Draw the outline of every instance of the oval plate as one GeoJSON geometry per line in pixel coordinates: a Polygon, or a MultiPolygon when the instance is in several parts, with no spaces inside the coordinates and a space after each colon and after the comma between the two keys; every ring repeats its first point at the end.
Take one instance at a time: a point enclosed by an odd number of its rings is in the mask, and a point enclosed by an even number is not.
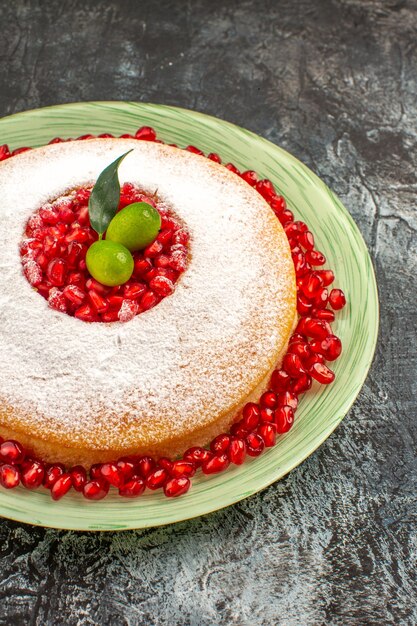
{"type": "Polygon", "coordinates": [[[0,120],[0,143],[8,143],[11,148],[43,145],[54,137],[76,137],[83,134],[110,132],[116,135],[133,132],[142,125],[153,126],[162,140],[182,146],[195,145],[207,153],[217,151],[225,162],[231,161],[240,168],[256,170],[261,176],[271,179],[297,217],[306,221],[314,233],[318,249],[323,250],[336,274],[337,283],[346,293],[348,304],[338,315],[334,327],[344,346],[343,354],[335,364],[336,381],[327,388],[313,389],[302,397],[294,426],[289,433],[279,438],[276,445],[258,458],[216,476],[196,476],[189,494],[177,499],[167,499],[160,493],[147,494],[136,500],[127,500],[111,494],[102,502],[89,502],[74,492],[58,502],[52,502],[49,492],[42,490],[33,492],[20,488],[8,491],[0,488],[0,515],[14,520],[48,527],[83,530],[116,530],[144,528],[182,521],[226,507],[263,489],[289,472],[320,446],[342,420],[357,396],[365,379],[373,357],[378,332],[378,299],[373,267],[364,242],[354,222],[339,200],[317,176],[298,160],[282,149],[250,132],[226,122],[192,111],[167,106],[126,102],[90,102],[49,107],[17,114],[0,120]]]}

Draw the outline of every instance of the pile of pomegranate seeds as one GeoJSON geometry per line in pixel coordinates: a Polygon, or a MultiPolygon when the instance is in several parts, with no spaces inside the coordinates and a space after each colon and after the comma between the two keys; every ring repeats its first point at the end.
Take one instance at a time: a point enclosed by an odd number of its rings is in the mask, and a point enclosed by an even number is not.
{"type": "Polygon", "coordinates": [[[122,186],[119,210],[132,203],[143,201],[155,207],[161,215],[161,230],[155,241],[142,251],[133,253],[134,271],[130,280],[120,286],[106,287],[92,278],[87,269],[85,259],[88,248],[99,237],[89,224],[88,201],[92,189],[81,188],[42,207],[29,218],[20,250],[24,273],[29,282],[48,302],[50,307],[87,322],[125,322],[156,305],[165,297],[174,292],[175,284],[187,265],[189,235],[180,222],[157,199],[149,197],[127,182],[122,186]]]}
{"type": "MultiPolygon", "coordinates": [[[[232,465],[241,465],[247,456],[257,458],[266,448],[274,446],[277,436],[288,432],[293,425],[299,395],[310,389],[314,380],[321,384],[330,384],[336,376],[325,363],[335,361],[342,352],[341,340],[332,332],[331,325],[335,318],[335,312],[347,304],[343,291],[337,288],[329,289],[335,278],[331,269],[322,269],[326,262],[325,256],[315,248],[314,237],[304,222],[295,220],[283,197],[277,194],[271,181],[259,178],[253,170],[241,172],[230,162],[226,167],[256,189],[269,204],[285,230],[291,249],[296,274],[298,323],[281,366],[273,372],[268,390],[264,392],[258,403],[246,403],[238,422],[233,423],[229,434],[224,433],[215,437],[208,448],[191,447],[177,460],[162,458],[157,461],[147,456],[127,456],[113,462],[92,465],[88,471],[80,466],[66,468],[61,464],[47,464],[30,456],[18,442],[0,440],[0,484],[8,490],[21,484],[30,490],[42,486],[50,490],[53,499],[57,501],[72,489],[83,494],[86,499],[102,500],[113,486],[121,497],[136,498],[146,490],[162,490],[166,497],[175,497],[185,494],[191,486],[190,480],[199,468],[207,475],[222,472],[232,465]]],[[[157,240],[135,260],[135,279],[120,288],[120,292],[113,293],[86,276],[84,249],[97,237],[88,224],[87,204],[89,189],[81,189],[54,205],[43,208],[28,221],[27,237],[22,245],[22,259],[26,276],[53,307],[89,321],[107,321],[126,320],[154,305],[171,292],[168,283],[174,283],[186,266],[186,249],[188,235],[172,217],[162,212],[163,227],[157,240]],[[181,257],[177,266],[172,260],[181,257]]],[[[133,135],[121,135],[126,138],[158,142],[155,131],[149,127],[142,127],[133,135]]],[[[144,198],[132,185],[124,185],[121,206],[144,198]]],[[[23,148],[10,152],[7,145],[0,147],[0,161],[31,148],[23,148]]],[[[220,156],[211,152],[206,158],[221,164],[220,156]]],[[[203,156],[198,148],[189,145],[186,150],[203,156]]],[[[90,139],[94,135],[83,135],[79,140],[90,139]]],[[[49,143],[64,141],[58,137],[49,143]]],[[[113,137],[105,133],[98,137],[113,137]]]]}

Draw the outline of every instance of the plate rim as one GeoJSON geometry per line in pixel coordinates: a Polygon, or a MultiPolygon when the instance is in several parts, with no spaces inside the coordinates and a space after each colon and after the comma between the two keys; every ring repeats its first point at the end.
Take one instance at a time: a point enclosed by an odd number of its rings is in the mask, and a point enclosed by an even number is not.
{"type": "MultiPolygon", "coordinates": [[[[340,408],[337,418],[320,433],[314,437],[314,441],[302,454],[286,465],[284,471],[280,471],[252,487],[249,492],[239,493],[226,503],[208,505],[202,510],[192,512],[189,516],[182,514],[176,519],[158,519],[152,524],[129,521],[123,525],[108,527],[99,524],[70,525],[49,523],[45,520],[29,520],[25,514],[15,516],[11,514],[4,515],[0,511],[0,518],[42,527],[69,530],[98,532],[102,531],[113,532],[163,526],[185,521],[223,509],[264,490],[274,483],[283,478],[315,452],[338,427],[356,400],[367,377],[374,358],[378,340],[380,313],[379,297],[373,261],[363,236],[349,212],[335,193],[308,167],[296,157],[281,147],[251,131],[225,120],[197,111],[176,106],[145,102],[107,100],[109,101],[98,101],[74,102],[36,108],[16,113],[0,118],[0,132],[4,122],[9,120],[13,121],[39,114],[60,110],[67,110],[94,106],[113,107],[127,111],[130,106],[137,107],[138,117],[141,109],[148,110],[154,113],[161,110],[168,114],[172,110],[216,125],[226,126],[229,130],[247,135],[253,141],[265,146],[270,150],[276,151],[284,158],[297,165],[307,172],[313,183],[323,193],[329,195],[333,204],[349,224],[355,234],[355,238],[361,248],[369,270],[368,293],[372,293],[375,310],[375,317],[373,327],[368,329],[370,333],[369,343],[371,347],[362,365],[361,372],[356,389],[340,408]]],[[[0,489],[0,506],[2,503],[4,490],[0,489]]],[[[192,498],[192,490],[181,499],[192,498]]],[[[173,510],[175,510],[175,500],[171,500],[173,510]]],[[[140,499],[131,502],[139,504],[140,499]]],[[[99,505],[105,507],[105,501],[99,505]]],[[[30,492],[24,495],[30,496],[30,492]]],[[[51,505],[56,506],[58,502],[51,505]]]]}

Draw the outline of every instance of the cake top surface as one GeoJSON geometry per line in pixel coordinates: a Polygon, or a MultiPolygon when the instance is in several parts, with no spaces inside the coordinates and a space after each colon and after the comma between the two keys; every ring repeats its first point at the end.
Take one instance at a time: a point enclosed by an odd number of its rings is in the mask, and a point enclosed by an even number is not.
{"type": "Polygon", "coordinates": [[[235,406],[259,384],[278,357],[294,317],[294,273],[288,243],[282,229],[266,202],[247,184],[225,168],[194,154],[159,144],[129,140],[100,139],[51,145],[24,153],[0,164],[0,345],[2,356],[0,367],[0,423],[6,419],[25,426],[38,437],[59,438],[73,446],[90,446],[97,449],[122,448],[163,436],[178,437],[192,425],[205,423],[235,406]],[[27,220],[37,208],[77,187],[93,184],[105,166],[132,147],[134,151],[120,164],[120,181],[133,183],[167,203],[186,225],[190,233],[190,261],[172,296],[126,323],[87,323],[53,310],[24,277],[18,249],[27,220]]]}

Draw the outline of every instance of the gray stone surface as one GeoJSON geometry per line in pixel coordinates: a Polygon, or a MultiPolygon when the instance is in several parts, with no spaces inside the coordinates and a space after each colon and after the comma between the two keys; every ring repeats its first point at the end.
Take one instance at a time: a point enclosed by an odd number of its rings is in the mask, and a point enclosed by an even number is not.
{"type": "Polygon", "coordinates": [[[281,482],[242,503],[206,517],[162,529],[116,534],[87,534],[46,530],[0,521],[0,626],[27,624],[41,626],[74,625],[280,625],[284,626],[413,624],[417,623],[416,592],[416,317],[415,313],[416,237],[417,4],[415,0],[348,0],[138,1],[0,1],[0,115],[51,104],[81,100],[105,99],[136,100],[174,104],[206,112],[247,127],[289,150],[305,162],[339,194],[360,227],[375,262],[381,301],[381,332],[375,361],[360,397],[340,427],[314,455],[281,482]]]}

